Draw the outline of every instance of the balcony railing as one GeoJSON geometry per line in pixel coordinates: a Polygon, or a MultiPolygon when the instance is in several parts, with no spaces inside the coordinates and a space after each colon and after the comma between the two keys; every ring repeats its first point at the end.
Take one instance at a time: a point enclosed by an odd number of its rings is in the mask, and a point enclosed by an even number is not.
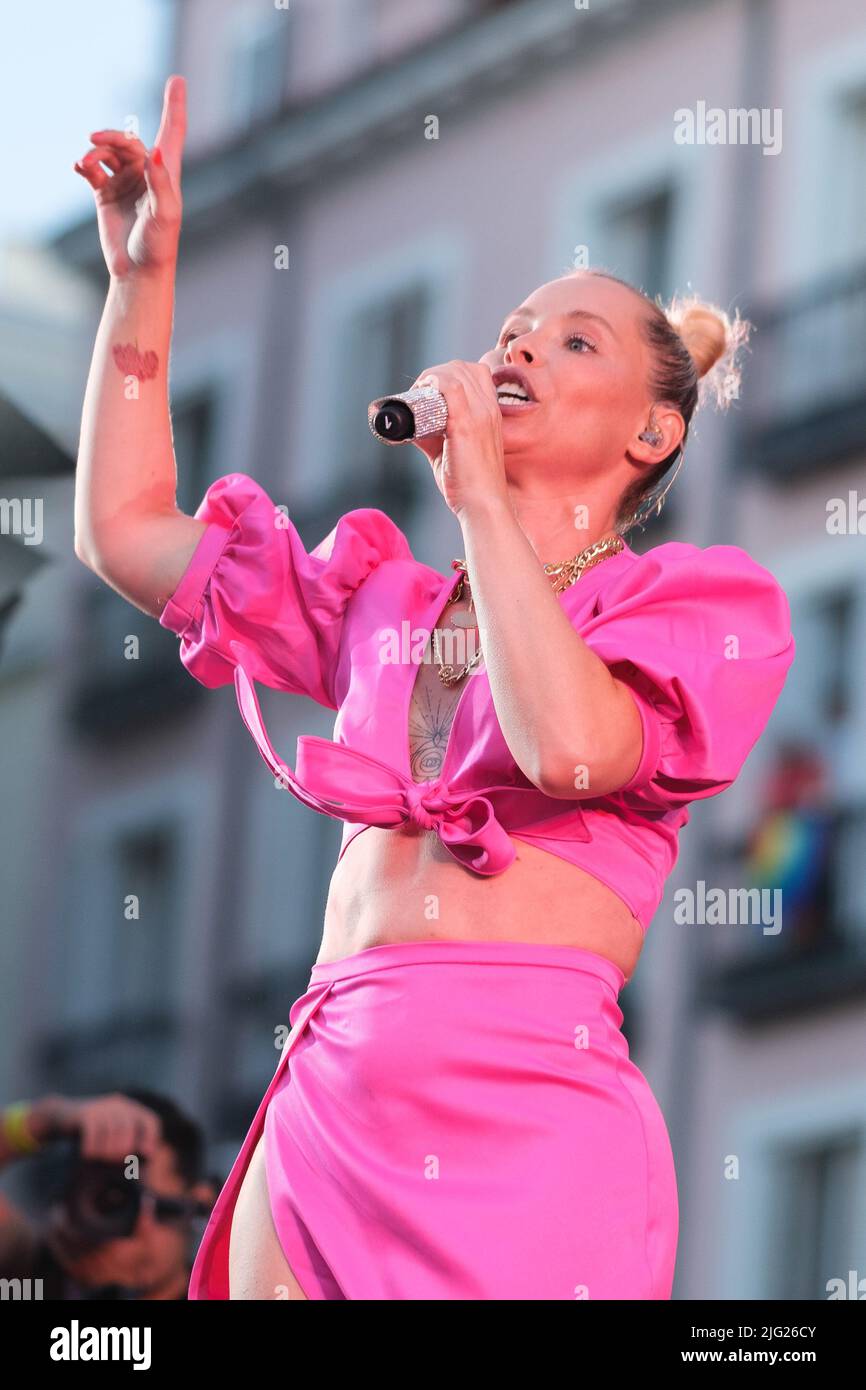
{"type": "Polygon", "coordinates": [[[740,466],[783,481],[841,461],[866,447],[866,264],[823,277],[777,305],[754,306],[745,315],[756,325],[744,374],[740,445],[740,466]]]}
{"type": "Polygon", "coordinates": [[[100,1019],[56,1028],[44,1033],[36,1042],[36,1058],[45,1086],[62,1093],[79,1094],[112,1090],[124,1081],[150,1085],[156,1078],[169,1076],[182,1034],[181,1022],[175,1014],[166,1009],[154,1008],[132,1012],[113,1012],[100,1019]]]}
{"type": "MultiPolygon", "coordinates": [[[[764,1022],[789,1014],[829,1007],[866,994],[866,895],[859,887],[866,823],[866,808],[832,810],[828,822],[828,854],[808,907],[796,915],[794,921],[783,919],[779,934],[765,934],[759,924],[752,927],[739,924],[689,928],[709,932],[699,988],[701,1002],[715,1005],[745,1022],[764,1022]]],[[[715,857],[716,867],[731,879],[741,881],[746,841],[729,842],[715,857]]]]}
{"type": "Polygon", "coordinates": [[[178,638],[106,586],[94,587],[87,595],[82,638],[67,708],[68,718],[79,737],[103,740],[166,718],[177,711],[190,707],[203,692],[178,661],[178,638]],[[139,649],[136,659],[128,659],[125,654],[128,637],[138,637],[139,649]]]}

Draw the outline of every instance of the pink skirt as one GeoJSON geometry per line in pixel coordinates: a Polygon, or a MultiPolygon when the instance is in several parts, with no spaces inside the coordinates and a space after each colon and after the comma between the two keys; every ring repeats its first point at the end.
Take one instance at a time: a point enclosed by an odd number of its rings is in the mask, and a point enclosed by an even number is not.
{"type": "Polygon", "coordinates": [[[617,996],[625,978],[615,963],[582,948],[517,943],[437,940],[381,945],[312,969],[309,989],[290,1008],[291,1030],[277,1067],[210,1218],[193,1266],[189,1299],[227,1299],[230,1224],[241,1181],[261,1132],[273,1222],[289,1265],[308,1299],[455,1300],[670,1299],[678,1233],[677,1182],[667,1127],[648,1082],[629,1057],[617,996]]]}

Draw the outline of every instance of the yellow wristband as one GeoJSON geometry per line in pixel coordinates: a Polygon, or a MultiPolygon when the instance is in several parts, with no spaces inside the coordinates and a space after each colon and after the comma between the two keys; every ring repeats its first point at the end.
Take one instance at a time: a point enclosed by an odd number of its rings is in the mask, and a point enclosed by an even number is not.
{"type": "Polygon", "coordinates": [[[20,1153],[28,1153],[37,1151],[41,1146],[40,1142],[34,1138],[26,1126],[26,1118],[31,1108],[30,1103],[25,1101],[13,1103],[2,1110],[2,1133],[4,1138],[13,1150],[20,1153]]]}

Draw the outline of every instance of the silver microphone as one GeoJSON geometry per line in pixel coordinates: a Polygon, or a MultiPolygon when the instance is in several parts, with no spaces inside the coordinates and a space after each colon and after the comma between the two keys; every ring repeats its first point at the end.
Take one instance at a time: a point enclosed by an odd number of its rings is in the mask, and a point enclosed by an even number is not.
{"type": "Polygon", "coordinates": [[[446,399],[437,388],[429,386],[414,388],[406,392],[378,398],[369,404],[368,411],[368,423],[373,434],[383,442],[394,445],[408,443],[419,437],[444,433],[448,415],[446,399]]]}

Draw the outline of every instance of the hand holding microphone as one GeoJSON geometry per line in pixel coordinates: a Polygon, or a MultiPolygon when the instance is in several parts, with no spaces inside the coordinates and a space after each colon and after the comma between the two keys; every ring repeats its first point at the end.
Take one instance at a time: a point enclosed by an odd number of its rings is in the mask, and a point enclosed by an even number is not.
{"type": "Polygon", "coordinates": [[[485,364],[455,360],[422,372],[409,391],[374,400],[367,409],[370,431],[389,444],[414,443],[430,462],[438,488],[450,509],[458,516],[476,501],[486,504],[498,498],[508,501],[502,442],[502,415],[490,367],[485,364]]]}

